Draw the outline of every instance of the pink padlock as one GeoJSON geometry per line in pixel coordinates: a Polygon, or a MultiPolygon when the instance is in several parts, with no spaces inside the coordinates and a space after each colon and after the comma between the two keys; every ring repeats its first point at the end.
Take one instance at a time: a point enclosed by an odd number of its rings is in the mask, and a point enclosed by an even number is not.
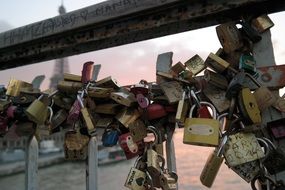
{"type": "Polygon", "coordinates": [[[11,119],[15,117],[15,112],[17,108],[17,106],[9,106],[6,111],[7,117],[9,119],[11,119]]]}
{"type": "Polygon", "coordinates": [[[71,124],[71,125],[76,122],[79,118],[79,116],[81,112],[81,107],[80,103],[78,99],[76,99],[73,104],[70,110],[66,121],[68,123],[66,124],[71,124]]]}

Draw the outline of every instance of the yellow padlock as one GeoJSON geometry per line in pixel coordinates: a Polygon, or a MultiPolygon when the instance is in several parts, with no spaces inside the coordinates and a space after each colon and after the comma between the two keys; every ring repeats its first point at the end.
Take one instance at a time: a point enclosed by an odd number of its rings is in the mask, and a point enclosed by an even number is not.
{"type": "Polygon", "coordinates": [[[38,99],[34,100],[32,104],[25,110],[25,114],[28,116],[29,120],[30,120],[38,124],[38,125],[42,125],[46,121],[48,114],[48,109],[47,105],[44,104],[41,100],[43,96],[42,94],[38,99]]]}
{"type": "Polygon", "coordinates": [[[9,82],[8,86],[7,87],[6,95],[16,97],[14,96],[19,96],[22,89],[33,89],[33,85],[29,83],[19,80],[15,79],[11,79],[9,82]]]}
{"type": "Polygon", "coordinates": [[[215,107],[211,104],[210,103],[201,101],[200,103],[201,105],[205,105],[211,108],[212,109],[213,119],[205,118],[193,118],[193,114],[195,107],[196,109],[196,104],[195,104],[191,107],[189,117],[185,121],[184,133],[183,142],[184,144],[188,144],[202,146],[218,146],[219,142],[219,132],[220,124],[216,117],[216,111],[215,107]]]}

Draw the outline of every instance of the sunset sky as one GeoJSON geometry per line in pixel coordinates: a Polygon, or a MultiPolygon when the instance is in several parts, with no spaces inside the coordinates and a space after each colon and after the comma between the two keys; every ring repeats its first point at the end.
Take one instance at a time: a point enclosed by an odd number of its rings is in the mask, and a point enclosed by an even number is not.
{"type": "MultiPolygon", "coordinates": [[[[220,46],[214,27],[208,27],[208,28],[192,31],[131,44],[73,56],[69,58],[69,62],[70,72],[74,74],[80,74],[82,65],[85,61],[93,61],[97,64],[103,64],[98,79],[111,75],[118,80],[119,84],[131,84],[136,83],[143,79],[150,81],[155,81],[155,63],[158,54],[171,51],[174,52],[174,56],[173,63],[180,61],[183,63],[196,54],[198,54],[205,59],[210,52],[215,52],[220,46]]],[[[58,14],[58,7],[61,3],[61,0],[51,0],[47,1],[41,0],[10,0],[1,2],[0,11],[0,32],[59,15],[58,14]]],[[[10,78],[12,77],[29,82],[37,75],[44,74],[46,78],[42,87],[44,89],[48,87],[49,79],[52,75],[54,65],[54,61],[45,62],[3,71],[0,71],[0,84],[7,84],[10,78]]],[[[285,12],[269,15],[275,24],[272,30],[272,38],[275,50],[276,60],[277,64],[282,64],[285,57],[285,40],[284,36],[285,26],[285,12]]],[[[95,0],[65,0],[64,5],[68,12],[98,3],[103,1],[95,0]]]]}

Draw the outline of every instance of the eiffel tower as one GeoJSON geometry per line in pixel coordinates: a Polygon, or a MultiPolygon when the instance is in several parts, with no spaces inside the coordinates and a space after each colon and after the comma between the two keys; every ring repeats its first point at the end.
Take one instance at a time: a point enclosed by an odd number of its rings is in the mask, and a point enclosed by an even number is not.
{"type": "MultiPolygon", "coordinates": [[[[53,73],[53,75],[50,79],[50,84],[49,88],[54,89],[56,89],[58,82],[63,79],[63,75],[64,73],[68,73],[69,71],[68,59],[66,58],[62,58],[55,60],[55,65],[53,73]]],[[[65,14],[66,12],[66,10],[63,4],[63,0],[62,0],[61,5],[59,7],[58,11],[60,15],[65,14]]]]}

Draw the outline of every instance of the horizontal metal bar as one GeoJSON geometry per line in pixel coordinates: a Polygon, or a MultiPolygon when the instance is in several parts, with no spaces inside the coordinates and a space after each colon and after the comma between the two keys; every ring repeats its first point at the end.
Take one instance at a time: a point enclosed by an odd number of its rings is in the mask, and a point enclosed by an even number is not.
{"type": "Polygon", "coordinates": [[[255,14],[270,13],[285,10],[285,2],[282,0],[237,0],[233,1],[225,0],[207,0],[203,1],[195,0],[190,1],[182,0],[115,0],[102,3],[76,11],[16,29],[0,34],[0,70],[34,63],[102,49],[121,45],[177,33],[214,25],[220,23],[239,19],[243,16],[255,14]]]}

